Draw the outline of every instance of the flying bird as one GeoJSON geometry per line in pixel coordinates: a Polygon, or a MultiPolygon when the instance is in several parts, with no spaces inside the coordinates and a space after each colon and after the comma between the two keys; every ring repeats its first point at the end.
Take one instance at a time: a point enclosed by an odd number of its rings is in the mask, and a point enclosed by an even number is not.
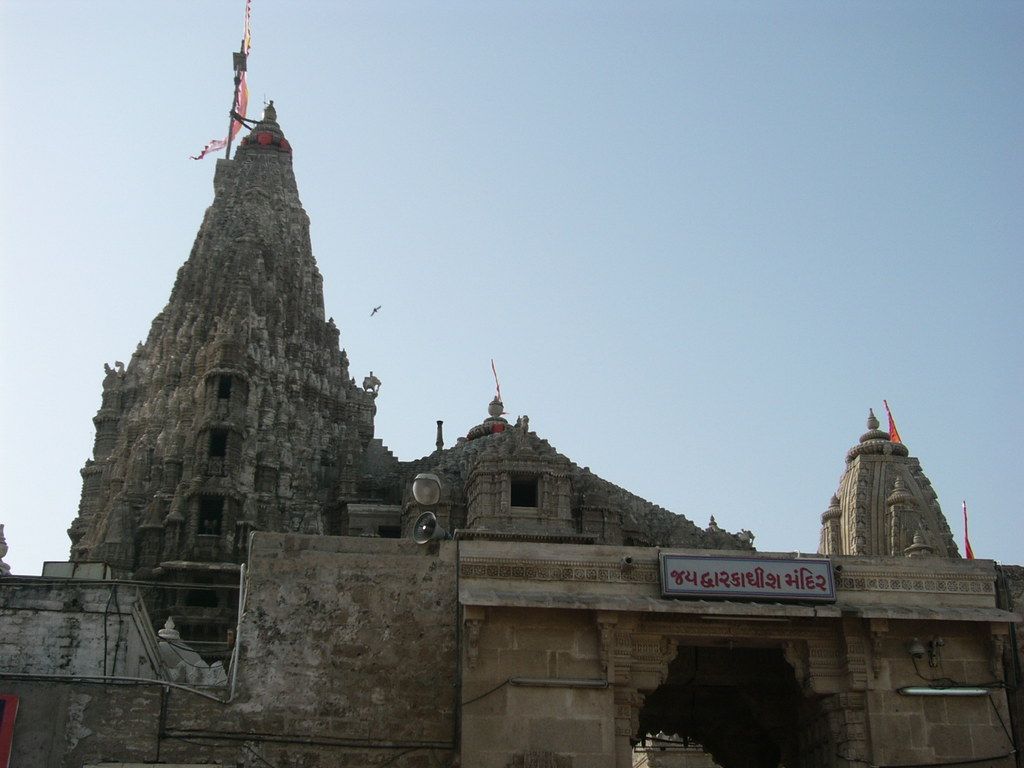
{"type": "Polygon", "coordinates": [[[377,314],[377,313],[381,308],[382,305],[378,305],[372,309],[370,317],[371,316],[372,317],[377,314]]]}

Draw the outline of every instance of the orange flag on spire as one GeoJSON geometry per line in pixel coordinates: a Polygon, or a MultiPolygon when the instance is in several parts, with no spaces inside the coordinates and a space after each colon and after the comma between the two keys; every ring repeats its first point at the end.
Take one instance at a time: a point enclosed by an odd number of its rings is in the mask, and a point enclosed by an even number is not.
{"type": "Polygon", "coordinates": [[[890,441],[896,443],[902,443],[901,439],[890,410],[887,401],[883,399],[883,403],[888,417],[888,430],[889,428],[890,441]]]}
{"type": "Polygon", "coordinates": [[[962,509],[963,507],[964,533],[965,555],[966,559],[975,559],[974,553],[969,540],[968,527],[968,518],[966,502],[964,499],[962,509]]]}

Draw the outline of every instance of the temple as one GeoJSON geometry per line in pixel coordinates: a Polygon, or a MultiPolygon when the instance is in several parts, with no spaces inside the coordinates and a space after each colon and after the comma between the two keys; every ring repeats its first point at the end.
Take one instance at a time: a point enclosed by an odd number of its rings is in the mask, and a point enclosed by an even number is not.
{"type": "Polygon", "coordinates": [[[86,462],[68,562],[47,564],[41,576],[11,575],[0,560],[0,748],[9,745],[11,765],[47,768],[90,766],[373,766],[507,768],[826,768],[908,768],[941,765],[1020,766],[1022,659],[1016,636],[1024,601],[1024,569],[961,557],[922,464],[869,413],[866,431],[847,452],[839,487],[822,515],[819,552],[758,552],[753,531],[697,525],[582,468],[495,399],[446,447],[440,421],[432,453],[400,461],[374,433],[379,378],[353,375],[334,320],[325,317],[322,284],[292,168],[293,153],[272,103],[230,160],[217,160],[213,199],[167,303],[128,362],[105,366],[93,454],[86,462]]]}

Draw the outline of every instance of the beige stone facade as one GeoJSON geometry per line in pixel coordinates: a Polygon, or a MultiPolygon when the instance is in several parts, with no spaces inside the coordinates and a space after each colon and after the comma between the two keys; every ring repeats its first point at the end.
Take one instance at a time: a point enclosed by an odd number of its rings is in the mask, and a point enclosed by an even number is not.
{"type": "MultiPolygon", "coordinates": [[[[56,767],[132,761],[329,766],[513,766],[630,767],[637,758],[633,746],[646,734],[671,733],[700,744],[720,766],[894,766],[975,763],[1014,766],[1006,652],[1015,615],[997,607],[995,566],[989,561],[944,561],[941,570],[913,558],[835,558],[837,600],[816,605],[663,598],[656,549],[459,539],[424,545],[378,538],[256,534],[253,538],[230,681],[212,686],[169,684],[138,593],[112,582],[17,578],[3,582],[0,615],[20,640],[47,639],[36,655],[19,654],[19,643],[0,644],[3,687],[26,702],[15,745],[19,765],[56,767]],[[122,589],[115,611],[111,594],[122,589]]],[[[763,562],[789,556],[766,553],[748,556],[763,562]]],[[[660,754],[650,765],[679,766],[660,754]]]]}
{"type": "Polygon", "coordinates": [[[752,532],[703,528],[583,469],[530,428],[528,416],[509,424],[496,397],[483,420],[446,449],[440,431],[433,454],[401,462],[373,435],[379,379],[370,374],[357,386],[332,319],[324,320],[322,289],[292,171],[290,147],[271,108],[231,161],[218,161],[214,200],[164,310],[128,364],[106,368],[93,457],[83,469],[82,505],[70,529],[73,562],[42,577],[0,575],[0,691],[22,702],[13,733],[13,764],[26,768],[145,764],[289,768],[599,768],[776,768],[919,768],[960,765],[1021,766],[1021,656],[1016,637],[1024,596],[1022,570],[960,557],[921,463],[868,417],[868,430],[848,452],[841,484],[822,518],[820,553],[757,553],[752,532]],[[667,559],[724,570],[673,594],[664,564],[667,559]],[[428,476],[438,497],[427,503],[413,489],[428,476]]]}
{"type": "Polygon", "coordinates": [[[1012,765],[1002,654],[1012,616],[996,608],[992,562],[946,561],[943,571],[906,558],[834,558],[839,572],[837,602],[818,606],[671,600],[660,597],[656,552],[626,549],[634,563],[622,566],[623,550],[468,542],[461,544],[460,595],[466,610],[464,694],[462,756],[467,765],[506,766],[522,745],[571,759],[572,766],[632,766],[631,743],[642,733],[684,733],[705,746],[720,765],[921,765],[990,758],[1012,765]],[[941,641],[935,661],[913,658],[907,649],[914,640],[941,641]],[[905,696],[900,689],[934,686],[940,679],[952,688],[944,696],[905,696]],[[951,686],[969,684],[986,687],[983,695],[961,698],[951,686]]]}

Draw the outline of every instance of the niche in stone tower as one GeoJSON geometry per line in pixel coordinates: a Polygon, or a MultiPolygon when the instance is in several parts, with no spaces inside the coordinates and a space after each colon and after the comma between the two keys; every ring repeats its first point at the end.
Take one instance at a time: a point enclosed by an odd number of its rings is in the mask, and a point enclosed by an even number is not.
{"type": "Polygon", "coordinates": [[[198,535],[219,536],[222,528],[224,504],[224,496],[203,495],[199,498],[198,535]]]}
{"type": "Polygon", "coordinates": [[[219,428],[210,430],[209,451],[209,457],[225,457],[227,453],[228,433],[228,429],[219,428]]]}
{"type": "Polygon", "coordinates": [[[525,477],[512,477],[510,480],[510,506],[514,507],[529,508],[534,508],[538,507],[538,479],[535,477],[523,478],[525,477]]]}

